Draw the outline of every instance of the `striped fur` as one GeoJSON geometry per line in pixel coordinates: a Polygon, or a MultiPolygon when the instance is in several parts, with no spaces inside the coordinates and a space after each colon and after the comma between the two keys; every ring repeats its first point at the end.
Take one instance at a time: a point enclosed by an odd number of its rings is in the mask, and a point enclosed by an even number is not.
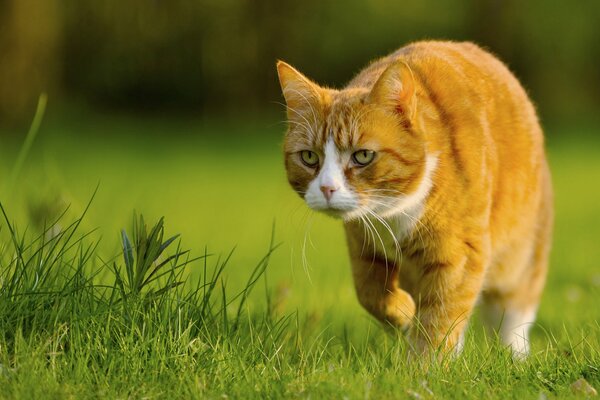
{"type": "Polygon", "coordinates": [[[305,199],[311,196],[315,208],[343,219],[358,298],[361,304],[378,319],[393,326],[408,329],[408,337],[417,352],[438,348],[448,351],[459,349],[465,327],[475,305],[480,299],[491,327],[498,329],[502,340],[520,357],[528,352],[527,332],[535,317],[545,280],[553,219],[552,192],[542,133],[534,108],[518,81],[498,59],[471,43],[435,42],[418,42],[402,48],[387,57],[374,61],[341,90],[319,87],[286,63],[278,62],[279,78],[288,108],[289,128],[283,144],[289,183],[305,199]],[[373,161],[366,166],[356,165],[351,154],[362,149],[376,152],[373,161]],[[320,158],[320,164],[313,168],[304,165],[299,155],[302,150],[314,151],[320,158]],[[344,175],[334,182],[321,167],[327,161],[344,175]],[[324,182],[336,186],[330,201],[319,199],[324,182]],[[325,159],[324,149],[328,141],[335,144],[335,150],[325,159]]]}

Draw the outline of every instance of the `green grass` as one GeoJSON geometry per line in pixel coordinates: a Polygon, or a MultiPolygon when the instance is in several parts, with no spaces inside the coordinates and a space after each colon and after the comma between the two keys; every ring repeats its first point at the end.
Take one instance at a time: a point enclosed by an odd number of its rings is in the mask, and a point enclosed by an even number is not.
{"type": "Polygon", "coordinates": [[[283,126],[275,120],[248,120],[244,125],[223,120],[209,123],[185,119],[135,118],[79,113],[67,116],[49,113],[11,191],[5,183],[12,174],[21,142],[0,135],[0,200],[7,215],[0,225],[0,398],[88,398],[276,398],[538,398],[541,392],[552,399],[572,396],[570,385],[581,376],[600,389],[600,247],[596,244],[600,233],[600,164],[596,140],[572,127],[550,131],[549,151],[556,192],[557,221],[551,270],[537,324],[532,331],[532,357],[518,364],[492,340],[486,340],[476,318],[471,325],[463,355],[445,365],[424,369],[408,362],[402,339],[388,335],[359,307],[354,295],[341,225],[337,222],[311,213],[287,186],[279,148],[283,126]],[[165,227],[130,223],[134,208],[153,223],[165,215],[165,227]],[[159,254],[160,245],[175,233],[182,234],[159,254]],[[88,203],[98,185],[98,190],[89,208],[88,203]]]}

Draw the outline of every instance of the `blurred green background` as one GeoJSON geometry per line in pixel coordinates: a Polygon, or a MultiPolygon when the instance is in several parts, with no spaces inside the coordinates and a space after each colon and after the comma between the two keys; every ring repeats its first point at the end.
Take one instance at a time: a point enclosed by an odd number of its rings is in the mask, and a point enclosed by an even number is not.
{"type": "Polygon", "coordinates": [[[111,0],[91,2],[58,0],[2,0],[0,8],[0,199],[21,228],[36,229],[70,204],[69,217],[81,212],[98,183],[100,188],[86,220],[86,230],[98,227],[105,253],[118,254],[118,229],[130,224],[132,209],[144,213],[149,220],[165,215],[167,231],[182,233],[184,245],[200,255],[206,245],[211,252],[224,253],[237,245],[228,279],[233,286],[242,285],[251,267],[267,250],[272,224],[276,223],[276,239],[284,243],[274,256],[269,274],[272,285],[288,303],[287,311],[300,307],[310,313],[332,312],[341,321],[366,320],[354,297],[340,223],[309,212],[287,185],[279,148],[286,125],[274,65],[276,59],[285,59],[322,85],[341,86],[367,63],[411,41],[428,38],[476,41],[498,55],[515,72],[537,105],[546,133],[556,189],[557,226],[549,288],[541,313],[541,323],[559,329],[562,323],[599,319],[598,310],[580,305],[597,302],[600,285],[598,236],[600,217],[599,107],[600,103],[600,2],[592,0],[572,2],[497,0],[344,1],[238,0],[206,1],[111,0]],[[49,103],[42,127],[14,187],[7,183],[42,91],[48,93],[49,103]]]}

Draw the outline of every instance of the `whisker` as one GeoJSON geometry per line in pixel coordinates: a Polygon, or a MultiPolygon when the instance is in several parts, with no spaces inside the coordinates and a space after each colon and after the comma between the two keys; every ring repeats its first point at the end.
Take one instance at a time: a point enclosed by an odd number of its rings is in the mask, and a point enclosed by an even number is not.
{"type": "Polygon", "coordinates": [[[312,226],[312,222],[314,215],[314,213],[309,208],[310,212],[310,215],[305,230],[304,238],[302,248],[302,262],[304,271],[310,283],[312,284],[312,279],[310,273],[310,267],[306,253],[306,248],[307,236],[312,226]]]}
{"type": "MultiPolygon", "coordinates": [[[[367,237],[366,234],[367,234],[366,229],[364,222],[360,225],[362,225],[363,231],[363,241],[361,249],[360,257],[362,258],[364,254],[364,251],[367,237]]],[[[362,223],[362,221],[363,216],[361,215],[360,215],[358,216],[362,223]]]]}
{"type": "Polygon", "coordinates": [[[290,124],[290,123],[302,126],[303,127],[308,131],[310,132],[312,129],[310,124],[308,120],[298,111],[288,106],[287,104],[279,102],[274,102],[284,107],[286,111],[290,111],[295,113],[300,117],[306,122],[305,124],[301,122],[297,121],[290,120],[289,118],[285,121],[283,122],[290,124]]]}
{"type": "MultiPolygon", "coordinates": [[[[427,233],[430,238],[433,238],[433,235],[431,231],[420,219],[413,216],[409,214],[403,210],[399,210],[398,212],[409,219],[413,224],[414,222],[415,227],[409,231],[411,235],[414,235],[414,231],[418,235],[422,246],[426,247],[424,239],[422,235],[420,227],[427,233]]],[[[377,205],[386,206],[390,205],[379,201],[372,198],[382,198],[388,200],[391,198],[384,196],[371,195],[370,198],[370,202],[377,205]]]]}
{"type": "MultiPolygon", "coordinates": [[[[410,219],[415,225],[418,225],[423,228],[430,238],[433,238],[433,234],[429,228],[418,218],[409,214],[403,210],[399,210],[398,212],[410,219]]],[[[369,197],[370,201],[376,204],[384,206],[389,206],[389,204],[383,203],[373,199],[382,199],[389,200],[394,198],[387,196],[370,195],[369,197]]],[[[423,245],[425,245],[424,241],[421,235],[420,229],[416,229],[418,234],[421,236],[421,241],[423,245]]]]}
{"type": "Polygon", "coordinates": [[[363,225],[367,230],[369,234],[369,240],[373,245],[373,247],[371,265],[372,267],[374,264],[377,250],[376,248],[375,235],[370,225],[368,224],[366,216],[362,215],[359,216],[363,224],[363,225]]]}
{"type": "MultiPolygon", "coordinates": [[[[400,211],[403,215],[410,219],[410,220],[416,224],[420,224],[425,230],[428,235],[432,238],[433,238],[433,234],[431,232],[429,228],[418,219],[414,217],[403,211],[400,211]]],[[[416,230],[418,235],[419,235],[420,240],[423,247],[424,249],[426,246],[424,240],[421,233],[421,231],[417,226],[417,228],[413,230],[416,230]]]]}
{"type": "Polygon", "coordinates": [[[304,94],[297,90],[293,89],[290,89],[294,92],[299,95],[305,100],[309,107],[311,111],[313,117],[313,121],[316,125],[317,121],[317,118],[312,102],[308,100],[308,99],[304,94]]]}
{"type": "MultiPolygon", "coordinates": [[[[381,237],[374,226],[372,221],[370,221],[371,224],[374,228],[377,233],[378,236],[382,245],[382,248],[384,252],[385,266],[385,275],[386,273],[384,287],[387,287],[387,285],[389,277],[389,267],[387,258],[387,254],[386,247],[381,238],[381,237]]],[[[366,209],[367,213],[373,215],[372,211],[368,209],[366,209]]]]}
{"type": "Polygon", "coordinates": [[[393,240],[394,248],[394,263],[401,263],[403,258],[402,251],[401,247],[395,235],[393,230],[387,221],[373,210],[371,209],[367,209],[370,215],[374,217],[388,232],[393,240]]]}
{"type": "Polygon", "coordinates": [[[312,134],[313,129],[312,127],[303,122],[294,121],[292,120],[288,120],[289,124],[292,124],[301,128],[300,132],[302,133],[302,137],[306,140],[310,142],[314,141],[313,140],[313,132],[312,134]]]}
{"type": "MultiPolygon", "coordinates": [[[[386,270],[388,267],[388,260],[386,247],[384,242],[381,236],[371,220],[365,217],[365,221],[369,224],[370,224],[380,243],[382,247],[385,262],[386,270]]],[[[368,213],[371,211],[367,208],[364,209],[368,213]]],[[[374,254],[376,251],[376,249],[374,245],[374,254]]]]}

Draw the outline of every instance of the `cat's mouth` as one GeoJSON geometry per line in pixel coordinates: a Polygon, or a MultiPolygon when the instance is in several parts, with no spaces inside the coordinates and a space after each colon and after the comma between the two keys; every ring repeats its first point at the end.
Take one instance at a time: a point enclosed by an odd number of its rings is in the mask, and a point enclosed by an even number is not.
{"type": "Polygon", "coordinates": [[[315,202],[307,201],[307,205],[312,209],[336,219],[340,219],[347,221],[357,219],[361,217],[370,215],[379,217],[383,216],[397,205],[392,202],[385,202],[379,201],[374,204],[367,198],[365,199],[359,199],[358,202],[339,201],[329,202],[330,201],[315,202]]]}
{"type": "Polygon", "coordinates": [[[332,198],[327,199],[321,192],[315,193],[316,189],[308,192],[304,197],[307,205],[311,209],[327,215],[333,218],[347,220],[349,214],[355,213],[359,207],[357,198],[350,193],[342,192],[344,193],[338,193],[332,198]]]}

